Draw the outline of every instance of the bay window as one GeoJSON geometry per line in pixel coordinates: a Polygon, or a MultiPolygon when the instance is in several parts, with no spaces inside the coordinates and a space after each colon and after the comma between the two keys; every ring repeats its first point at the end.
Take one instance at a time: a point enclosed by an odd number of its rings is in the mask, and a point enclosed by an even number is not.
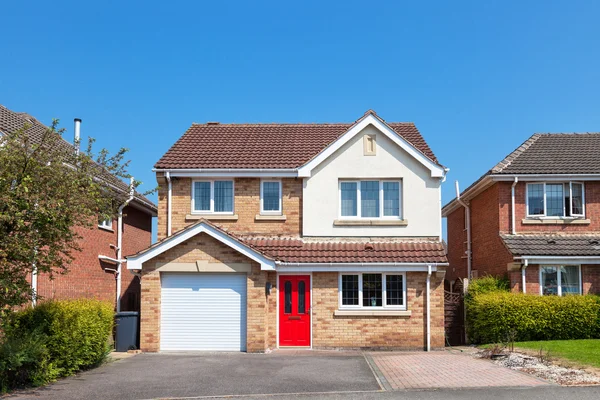
{"type": "Polygon", "coordinates": [[[192,213],[221,213],[223,214],[233,213],[234,191],[234,185],[232,180],[216,180],[214,181],[193,181],[192,186],[192,213]]]}
{"type": "Polygon", "coordinates": [[[584,188],[583,183],[573,182],[562,183],[562,182],[542,182],[538,183],[527,183],[527,217],[553,217],[557,218],[564,217],[583,217],[585,213],[584,188]]]}
{"type": "Polygon", "coordinates": [[[580,266],[576,265],[542,265],[540,268],[540,294],[545,295],[556,295],[560,296],[572,294],[581,294],[581,273],[580,266]]]}
{"type": "Polygon", "coordinates": [[[406,278],[404,273],[344,273],[339,276],[340,309],[348,308],[355,309],[359,308],[370,309],[406,309],[406,278]]]}
{"type": "Polygon", "coordinates": [[[402,219],[402,186],[401,181],[377,180],[362,180],[360,181],[340,181],[339,185],[340,207],[340,218],[391,218],[402,219]]]}

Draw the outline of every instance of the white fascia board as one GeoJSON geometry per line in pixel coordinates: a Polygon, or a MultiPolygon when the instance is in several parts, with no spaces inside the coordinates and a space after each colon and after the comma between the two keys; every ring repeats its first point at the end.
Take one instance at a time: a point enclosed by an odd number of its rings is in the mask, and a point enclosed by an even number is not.
{"type": "Polygon", "coordinates": [[[212,227],[206,224],[202,223],[195,226],[188,231],[168,239],[147,252],[136,256],[127,257],[127,269],[132,270],[141,270],[143,263],[159,255],[185,241],[201,233],[206,233],[217,240],[256,262],[261,265],[261,270],[275,270],[275,262],[265,257],[261,254],[235,240],[212,227]]]}
{"type": "Polygon", "coordinates": [[[171,177],[297,177],[299,172],[295,169],[153,169],[153,172],[169,172],[171,177]]]}
{"type": "Polygon", "coordinates": [[[349,130],[326,148],[313,159],[298,169],[298,177],[310,177],[312,170],[333,154],[356,135],[363,130],[370,124],[386,135],[386,136],[429,169],[432,177],[444,178],[446,173],[445,169],[432,161],[419,151],[411,144],[394,131],[388,126],[372,115],[369,115],[349,130]]]}
{"type": "Polygon", "coordinates": [[[600,174],[509,174],[497,174],[489,176],[495,181],[514,181],[515,178],[517,178],[521,181],[564,181],[568,180],[587,181],[596,181],[600,180],[600,174]]]}
{"type": "Polygon", "coordinates": [[[524,261],[525,259],[530,264],[600,264],[600,256],[518,256],[513,259],[518,260],[524,261]]]}
{"type": "Polygon", "coordinates": [[[430,265],[433,272],[437,271],[437,267],[443,267],[448,266],[448,263],[360,263],[292,263],[276,262],[278,272],[369,272],[427,272],[430,265]]]}

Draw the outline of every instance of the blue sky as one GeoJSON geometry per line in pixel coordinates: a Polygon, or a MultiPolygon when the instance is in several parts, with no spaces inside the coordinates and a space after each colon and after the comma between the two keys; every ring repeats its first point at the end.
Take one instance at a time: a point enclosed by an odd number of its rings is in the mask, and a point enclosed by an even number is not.
{"type": "Polygon", "coordinates": [[[150,0],[89,2],[45,1],[8,2],[2,6],[2,62],[0,66],[0,103],[15,111],[26,111],[45,123],[59,117],[71,138],[73,117],[83,118],[82,135],[96,137],[98,146],[115,151],[121,146],[130,148],[131,172],[145,183],[142,190],[155,187],[152,165],[193,122],[330,122],[353,121],[372,108],[386,121],[414,121],[442,163],[451,169],[443,194],[444,204],[454,196],[453,180],[459,180],[464,188],[535,132],[600,131],[600,33],[598,27],[599,1],[506,1],[274,2],[155,2],[150,0]]]}

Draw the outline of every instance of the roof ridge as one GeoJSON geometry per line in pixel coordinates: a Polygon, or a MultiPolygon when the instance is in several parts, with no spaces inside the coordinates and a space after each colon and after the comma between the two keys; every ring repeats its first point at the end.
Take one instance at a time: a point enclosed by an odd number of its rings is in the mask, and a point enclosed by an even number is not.
{"type": "MultiPolygon", "coordinates": [[[[192,122],[192,126],[196,125],[203,126],[213,126],[211,127],[225,126],[229,127],[230,126],[240,127],[249,126],[292,126],[296,127],[301,126],[340,126],[353,125],[355,122],[311,122],[313,123],[305,122],[292,123],[286,122],[280,123],[276,122],[238,123],[205,122],[205,123],[192,122]]],[[[415,125],[415,123],[410,121],[404,122],[387,122],[388,125],[415,125]]]]}
{"type": "Polygon", "coordinates": [[[501,161],[492,168],[486,175],[490,173],[499,173],[507,167],[540,138],[542,135],[536,132],[512,152],[509,154],[501,161]]]}
{"type": "Polygon", "coordinates": [[[562,136],[591,135],[600,135],[600,131],[596,132],[544,132],[536,133],[537,135],[544,136],[562,136]]]}

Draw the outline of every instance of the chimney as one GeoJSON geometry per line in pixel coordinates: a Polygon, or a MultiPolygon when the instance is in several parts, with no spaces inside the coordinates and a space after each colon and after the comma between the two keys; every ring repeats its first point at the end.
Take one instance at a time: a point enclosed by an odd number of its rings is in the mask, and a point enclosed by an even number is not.
{"type": "Polygon", "coordinates": [[[80,134],[80,129],[81,121],[83,121],[79,118],[75,118],[74,121],[74,144],[76,148],[76,154],[78,155],[80,151],[80,139],[81,141],[80,134]]]}

